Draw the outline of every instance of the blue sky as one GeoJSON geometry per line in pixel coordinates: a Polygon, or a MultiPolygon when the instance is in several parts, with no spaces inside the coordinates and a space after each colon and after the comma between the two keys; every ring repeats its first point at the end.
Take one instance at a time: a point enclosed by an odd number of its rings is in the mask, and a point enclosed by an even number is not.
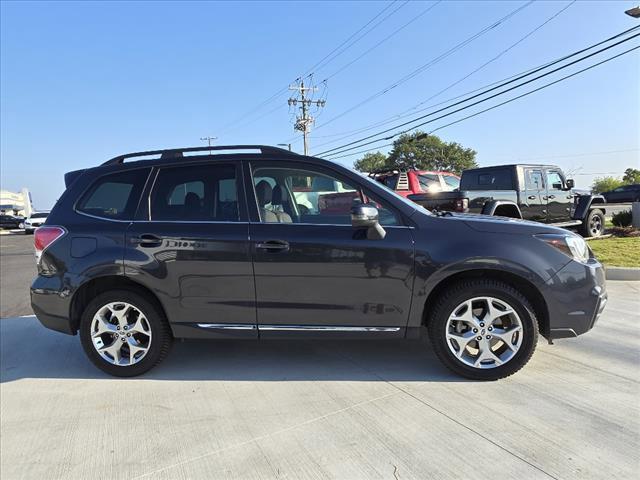
{"type": "MultiPolygon", "coordinates": [[[[3,2],[1,6],[1,188],[17,190],[24,186],[31,190],[36,208],[50,208],[62,191],[65,171],[96,165],[113,156],[130,151],[199,145],[201,136],[219,136],[218,143],[282,143],[294,137],[286,92],[241,122],[232,123],[305,72],[382,10],[390,2],[111,2],[3,2]]],[[[438,132],[441,137],[476,149],[480,165],[525,161],[558,164],[576,174],[577,187],[589,187],[594,173],[617,172],[640,164],[640,57],[637,51],[542,92],[438,132]]],[[[392,91],[323,126],[323,124],[527,2],[443,2],[326,82],[326,103],[311,137],[311,153],[323,150],[314,146],[335,139],[337,134],[363,127],[411,108],[485,63],[571,2],[538,0],[504,23],[392,91]]],[[[500,58],[430,102],[437,103],[566,54],[640,23],[623,12],[637,2],[578,2],[500,58]]],[[[428,8],[434,2],[397,2],[385,12],[399,10],[331,62],[313,73],[317,84],[428,8]]],[[[356,156],[338,160],[350,166],[356,156]]]]}

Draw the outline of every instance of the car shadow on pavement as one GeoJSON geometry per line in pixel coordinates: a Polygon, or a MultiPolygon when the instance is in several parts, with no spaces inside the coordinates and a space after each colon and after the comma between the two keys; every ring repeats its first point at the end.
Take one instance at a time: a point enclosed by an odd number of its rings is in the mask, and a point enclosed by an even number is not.
{"type": "MultiPolygon", "coordinates": [[[[175,341],[168,356],[162,363],[146,374],[135,378],[143,380],[251,381],[414,381],[461,382],[465,380],[451,373],[442,366],[425,341],[411,340],[208,340],[175,341]]],[[[61,334],[43,328],[34,316],[0,319],[0,382],[5,383],[25,378],[72,379],[114,379],[93,366],[84,354],[78,337],[61,334]]]]}

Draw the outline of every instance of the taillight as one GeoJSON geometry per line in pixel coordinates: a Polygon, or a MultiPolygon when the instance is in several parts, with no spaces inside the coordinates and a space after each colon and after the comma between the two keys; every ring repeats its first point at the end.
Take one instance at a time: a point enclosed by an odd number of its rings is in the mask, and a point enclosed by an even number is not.
{"type": "Polygon", "coordinates": [[[468,198],[464,198],[460,199],[456,199],[456,211],[461,212],[466,212],[468,209],[468,198]]]}
{"type": "Polygon", "coordinates": [[[34,242],[36,258],[39,262],[42,252],[54,242],[65,234],[66,232],[65,228],[54,226],[43,226],[36,229],[34,233],[34,242]]]}

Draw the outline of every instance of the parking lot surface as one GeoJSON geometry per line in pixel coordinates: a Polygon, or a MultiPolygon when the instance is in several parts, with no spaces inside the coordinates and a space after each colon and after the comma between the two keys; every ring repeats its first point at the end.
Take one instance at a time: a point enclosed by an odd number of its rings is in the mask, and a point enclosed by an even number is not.
{"type": "MultiPolygon", "coordinates": [[[[484,478],[633,479],[640,473],[640,386],[639,382],[640,346],[640,282],[609,282],[610,302],[594,330],[578,339],[559,341],[553,346],[540,342],[532,361],[519,373],[503,381],[484,383],[467,381],[453,375],[441,366],[426,343],[417,341],[331,341],[287,342],[283,341],[177,342],[167,360],[142,378],[114,379],[96,370],[84,356],[78,339],[46,330],[29,314],[28,304],[3,293],[2,302],[15,300],[12,317],[0,319],[0,478],[9,479],[107,478],[111,479],[276,478],[302,478],[479,479],[484,478]]],[[[5,252],[19,252],[6,246],[2,238],[2,284],[29,288],[20,275],[6,279],[5,252]]],[[[26,256],[14,262],[18,272],[29,269],[26,256]]]]}

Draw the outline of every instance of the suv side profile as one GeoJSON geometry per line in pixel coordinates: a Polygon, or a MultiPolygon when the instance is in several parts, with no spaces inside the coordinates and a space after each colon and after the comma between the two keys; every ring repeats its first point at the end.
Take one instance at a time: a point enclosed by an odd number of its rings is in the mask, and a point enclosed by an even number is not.
{"type": "Polygon", "coordinates": [[[539,333],[550,340],[577,336],[591,330],[607,301],[603,269],[582,238],[566,230],[523,220],[454,213],[434,214],[395,194],[379,183],[332,162],[266,146],[215,146],[125,154],[94,168],[66,173],[66,189],[42,226],[34,232],[38,271],[31,287],[32,308],[42,324],[52,330],[79,336],[87,356],[100,369],[115,376],[133,376],[147,372],[166,356],[174,338],[417,338],[425,327],[437,356],[453,372],[472,379],[493,380],[511,375],[524,366],[534,352],[539,333]]]}

